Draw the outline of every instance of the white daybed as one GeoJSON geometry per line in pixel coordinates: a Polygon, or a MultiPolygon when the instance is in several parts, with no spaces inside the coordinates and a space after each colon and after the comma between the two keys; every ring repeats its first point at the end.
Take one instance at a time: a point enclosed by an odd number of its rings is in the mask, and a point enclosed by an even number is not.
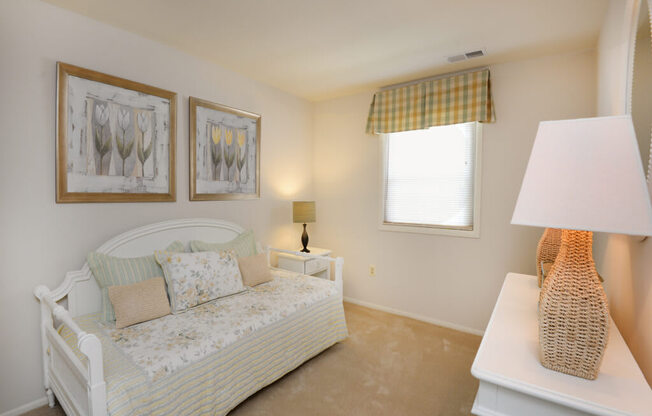
{"type": "MultiPolygon", "coordinates": [[[[34,292],[41,303],[41,325],[44,383],[50,406],[54,406],[54,395],[68,415],[175,414],[201,414],[224,415],[247,397],[347,336],[342,304],[342,258],[327,258],[335,264],[335,280],[331,281],[280,270],[273,270],[274,279],[244,292],[198,306],[189,313],[167,316],[119,330],[102,324],[97,313],[101,308],[101,292],[86,263],[81,270],[68,272],[63,283],[55,291],[39,285],[34,292]],[[63,298],[67,298],[68,310],[58,304],[63,298]],[[170,342],[170,337],[181,339],[181,344],[170,342]],[[152,340],[152,334],[160,334],[162,338],[152,340]],[[64,324],[57,330],[54,323],[64,324]]],[[[138,228],[115,237],[100,246],[97,251],[119,257],[137,257],[151,254],[177,240],[186,243],[191,240],[222,242],[230,241],[245,230],[230,222],[208,219],[184,219],[164,222],[138,228]]],[[[281,250],[269,247],[266,252],[281,250]]]]}

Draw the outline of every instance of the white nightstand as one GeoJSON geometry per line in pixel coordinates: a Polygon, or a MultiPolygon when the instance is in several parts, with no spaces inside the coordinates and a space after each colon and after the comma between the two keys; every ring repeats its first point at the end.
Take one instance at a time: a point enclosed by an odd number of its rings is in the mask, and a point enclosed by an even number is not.
{"type": "Polygon", "coordinates": [[[611,416],[642,416],[652,414],[652,391],[613,321],[610,325],[608,343],[597,380],[589,380],[556,372],[543,367],[539,361],[537,306],[540,291],[536,276],[508,273],[471,370],[472,374],[481,381],[472,411],[473,415],[488,416],[586,416],[590,415],[611,416]]]}
{"type": "MultiPolygon", "coordinates": [[[[330,280],[330,261],[326,259],[320,259],[317,257],[307,257],[285,253],[278,253],[278,267],[283,269],[330,280]]],[[[309,255],[323,257],[329,257],[332,252],[330,249],[326,249],[313,247],[309,247],[310,251],[309,255]]]]}

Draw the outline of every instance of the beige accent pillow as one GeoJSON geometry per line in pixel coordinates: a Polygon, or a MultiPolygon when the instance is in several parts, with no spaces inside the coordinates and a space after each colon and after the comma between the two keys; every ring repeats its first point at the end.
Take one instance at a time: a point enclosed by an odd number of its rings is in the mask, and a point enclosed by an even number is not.
{"type": "Polygon", "coordinates": [[[261,253],[256,255],[239,258],[238,261],[241,274],[244,285],[252,287],[272,280],[272,276],[267,263],[267,257],[265,253],[261,253]]]}
{"type": "Polygon", "coordinates": [[[116,320],[115,324],[118,329],[123,328],[138,323],[147,321],[170,314],[170,306],[165,287],[165,280],[161,277],[156,277],[128,285],[108,286],[108,295],[114,309],[116,320]]]}

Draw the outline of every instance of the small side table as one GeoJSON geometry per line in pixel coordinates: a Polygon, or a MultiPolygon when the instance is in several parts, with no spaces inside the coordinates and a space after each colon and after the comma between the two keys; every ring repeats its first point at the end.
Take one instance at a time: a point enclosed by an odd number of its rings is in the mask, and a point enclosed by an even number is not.
{"type": "MultiPolygon", "coordinates": [[[[313,257],[308,257],[290,254],[288,253],[278,253],[278,267],[283,269],[292,271],[325,279],[330,280],[330,261],[326,259],[321,259],[313,257]]],[[[330,249],[326,249],[313,247],[309,247],[311,253],[306,253],[314,256],[325,257],[329,257],[332,252],[330,249]]]]}
{"type": "Polygon", "coordinates": [[[613,321],[611,321],[609,339],[598,378],[593,381],[549,370],[541,365],[539,359],[537,308],[539,293],[536,276],[509,273],[506,277],[471,370],[472,374],[479,380],[479,388],[472,411],[473,415],[488,416],[647,416],[652,414],[652,391],[613,321]]]}

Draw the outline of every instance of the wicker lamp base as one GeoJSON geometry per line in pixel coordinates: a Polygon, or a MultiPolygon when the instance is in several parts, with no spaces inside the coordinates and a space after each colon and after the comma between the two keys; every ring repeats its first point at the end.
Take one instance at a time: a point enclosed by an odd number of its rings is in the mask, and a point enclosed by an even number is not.
{"type": "Polygon", "coordinates": [[[542,287],[543,280],[542,263],[554,263],[558,254],[561,242],[561,236],[562,230],[554,228],[546,228],[537,246],[536,267],[539,287],[542,287]]]}
{"type": "Polygon", "coordinates": [[[596,270],[592,255],[592,233],[587,231],[562,230],[559,252],[549,274],[544,281],[539,304],[539,329],[540,359],[543,366],[556,371],[588,379],[596,379],[608,339],[609,319],[607,299],[596,270]]]}

